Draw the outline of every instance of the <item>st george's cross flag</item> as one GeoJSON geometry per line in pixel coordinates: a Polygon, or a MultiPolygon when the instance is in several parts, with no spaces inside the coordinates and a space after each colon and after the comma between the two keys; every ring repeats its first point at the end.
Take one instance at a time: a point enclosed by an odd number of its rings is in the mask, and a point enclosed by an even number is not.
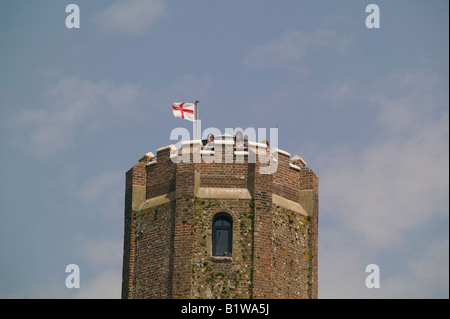
{"type": "Polygon", "coordinates": [[[180,117],[187,120],[191,121],[195,121],[195,104],[191,103],[173,103],[172,107],[173,109],[173,115],[176,117],[180,117]]]}

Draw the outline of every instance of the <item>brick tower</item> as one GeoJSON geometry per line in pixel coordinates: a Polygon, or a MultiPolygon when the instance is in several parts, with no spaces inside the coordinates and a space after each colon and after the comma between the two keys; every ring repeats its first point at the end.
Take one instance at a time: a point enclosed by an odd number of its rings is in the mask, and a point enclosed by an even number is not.
{"type": "Polygon", "coordinates": [[[233,137],[224,136],[215,140],[215,150],[204,150],[201,141],[182,142],[183,153],[171,145],[158,149],[155,156],[148,152],[126,174],[124,250],[123,263],[122,298],[318,298],[318,178],[302,159],[279,149],[267,150],[265,144],[248,142],[244,151],[234,149],[233,137]],[[268,165],[263,156],[269,157],[277,163],[276,171],[268,174],[262,170],[268,165]]]}

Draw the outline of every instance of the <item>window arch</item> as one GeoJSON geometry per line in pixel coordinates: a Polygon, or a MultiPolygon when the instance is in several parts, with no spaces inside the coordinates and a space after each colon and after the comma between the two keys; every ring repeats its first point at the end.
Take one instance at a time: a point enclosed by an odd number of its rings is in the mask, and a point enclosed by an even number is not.
{"type": "Polygon", "coordinates": [[[212,230],[212,256],[232,256],[232,219],[229,215],[225,214],[219,214],[213,219],[212,230]]]}

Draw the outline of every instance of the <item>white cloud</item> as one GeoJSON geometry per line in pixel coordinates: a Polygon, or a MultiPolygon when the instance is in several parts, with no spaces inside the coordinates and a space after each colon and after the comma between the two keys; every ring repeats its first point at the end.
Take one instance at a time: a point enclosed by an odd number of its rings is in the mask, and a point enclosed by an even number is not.
{"type": "MultiPolygon", "coordinates": [[[[187,74],[181,77],[177,77],[175,82],[166,88],[151,91],[152,100],[159,105],[167,105],[170,107],[173,102],[188,101],[195,102],[196,99],[204,99],[211,88],[213,84],[212,77],[208,75],[198,76],[191,74],[187,74]]],[[[168,113],[172,115],[172,112],[168,113]]]]}
{"type": "Polygon", "coordinates": [[[355,98],[357,95],[357,89],[355,88],[355,84],[350,82],[341,80],[337,83],[334,83],[321,94],[319,95],[319,99],[326,99],[327,101],[331,101],[334,103],[330,103],[330,107],[338,106],[341,104],[340,102],[355,98]]]}
{"type": "Polygon", "coordinates": [[[418,258],[407,261],[404,271],[396,274],[383,280],[382,284],[383,294],[386,298],[398,298],[399,296],[403,298],[449,298],[449,238],[448,237],[439,239],[427,246],[423,252],[418,258]]]}
{"type": "MultiPolygon", "coordinates": [[[[449,161],[449,149],[448,94],[443,85],[432,76],[418,72],[395,72],[369,89],[347,83],[341,87],[335,86],[328,91],[330,99],[336,96],[342,97],[340,103],[363,101],[379,115],[375,119],[380,125],[379,134],[368,141],[364,147],[354,150],[342,143],[333,150],[323,152],[320,177],[321,220],[332,220],[334,224],[322,224],[320,238],[319,265],[324,265],[320,274],[322,297],[363,298],[387,297],[398,298],[441,296],[448,288],[448,254],[441,255],[448,247],[448,233],[427,233],[423,230],[440,221],[448,223],[449,161]],[[367,290],[364,285],[364,266],[384,259],[384,254],[399,251],[404,247],[411,248],[424,241],[438,241],[434,244],[422,246],[423,257],[394,261],[401,264],[401,270],[382,278],[382,288],[378,290],[367,290]],[[426,234],[426,238],[415,237],[418,230],[426,234]],[[444,235],[446,240],[440,241],[444,235]]],[[[391,261],[387,261],[382,271],[386,271],[391,261]]]]}
{"type": "Polygon", "coordinates": [[[347,232],[343,237],[343,230],[337,227],[327,229],[319,228],[319,298],[323,299],[332,298],[363,298],[367,292],[365,285],[365,266],[370,263],[373,263],[373,252],[368,249],[356,241],[351,239],[352,235],[347,232]]]}
{"type": "Polygon", "coordinates": [[[122,240],[114,240],[102,239],[96,241],[92,239],[89,243],[87,247],[85,247],[83,252],[86,258],[89,262],[91,266],[100,269],[109,269],[113,266],[122,265],[123,244],[122,240]]]}
{"type": "Polygon", "coordinates": [[[44,271],[38,274],[36,271],[35,276],[27,277],[27,281],[18,279],[14,282],[14,286],[8,289],[0,283],[0,298],[11,299],[62,299],[69,298],[71,293],[71,289],[68,289],[65,285],[65,280],[67,273],[62,269],[61,273],[55,274],[56,273],[49,274],[44,271]]]}
{"type": "Polygon", "coordinates": [[[448,273],[449,265],[449,244],[448,237],[438,238],[427,245],[416,245],[414,257],[398,257],[392,260],[384,256],[385,252],[359,242],[357,236],[347,235],[343,236],[343,229],[335,228],[321,233],[321,244],[319,248],[319,298],[325,299],[330,298],[442,298],[448,298],[449,277],[448,273]],[[370,274],[365,272],[367,264],[377,264],[380,268],[380,289],[368,289],[365,284],[366,277],[370,274]]]}
{"type": "Polygon", "coordinates": [[[356,164],[352,165],[352,160],[347,161],[342,159],[330,164],[329,168],[322,171],[321,188],[321,195],[327,199],[327,209],[338,212],[349,229],[360,232],[366,240],[379,244],[389,245],[403,237],[403,231],[417,226],[425,220],[444,213],[448,208],[445,203],[448,189],[448,157],[445,153],[448,148],[448,142],[445,138],[448,122],[444,119],[433,126],[428,125],[421,128],[417,135],[406,140],[398,138],[372,144],[356,159],[356,164]]]}
{"type": "MultiPolygon", "coordinates": [[[[121,290],[121,282],[122,278],[121,269],[123,253],[123,238],[121,232],[117,233],[117,226],[123,222],[123,200],[125,185],[125,173],[122,171],[104,171],[84,181],[82,185],[74,188],[73,194],[85,206],[89,216],[94,216],[102,229],[97,232],[96,236],[88,238],[84,236],[79,238],[77,244],[73,250],[73,254],[79,258],[80,267],[84,273],[82,277],[81,287],[73,295],[74,298],[120,298],[121,290]],[[111,228],[113,232],[107,232],[111,228]]],[[[89,217],[92,223],[94,223],[94,217],[89,217]]]]}
{"type": "Polygon", "coordinates": [[[443,85],[442,81],[436,77],[418,72],[397,71],[388,76],[384,81],[375,86],[373,92],[368,92],[369,101],[378,106],[381,110],[379,120],[390,132],[396,133],[400,133],[406,130],[416,130],[436,119],[433,115],[441,115],[443,110],[448,103],[448,89],[443,85]]]}
{"type": "MultiPolygon", "coordinates": [[[[388,245],[403,238],[403,231],[416,227],[425,219],[441,216],[448,211],[448,161],[448,113],[433,105],[437,100],[436,95],[443,95],[432,85],[417,91],[420,82],[428,80],[418,76],[419,83],[411,81],[411,77],[406,76],[404,81],[396,76],[394,83],[389,77],[379,91],[372,92],[373,96],[370,98],[378,109],[383,129],[378,137],[371,141],[358,153],[351,155],[347,153],[329,154],[330,163],[321,173],[321,195],[326,198],[326,210],[338,212],[339,216],[348,228],[361,233],[366,240],[381,245],[388,245]],[[406,114],[397,118],[389,115],[398,111],[406,114]]],[[[445,103],[445,98],[439,103],[445,103]]]]}
{"type": "Polygon", "coordinates": [[[81,187],[78,193],[78,197],[85,203],[92,204],[98,201],[98,198],[103,198],[102,203],[97,203],[100,207],[105,205],[105,202],[109,202],[109,200],[113,200],[123,194],[118,194],[123,191],[125,182],[125,173],[118,171],[106,171],[98,174],[85,181],[85,182],[81,187]]]}
{"type": "Polygon", "coordinates": [[[159,0],[124,0],[114,4],[100,14],[99,20],[103,27],[108,30],[125,32],[140,33],[148,29],[157,19],[166,16],[166,8],[164,3],[159,0]]]}
{"type": "Polygon", "coordinates": [[[15,137],[14,142],[34,155],[45,158],[59,151],[72,148],[78,140],[91,134],[118,126],[142,121],[144,112],[148,112],[150,103],[152,118],[156,120],[157,116],[171,116],[170,105],[177,100],[192,101],[204,98],[212,85],[212,80],[209,75],[199,76],[189,74],[177,78],[175,82],[166,88],[154,89],[143,89],[137,85],[129,83],[119,84],[114,84],[109,81],[94,82],[76,77],[65,77],[59,80],[43,94],[43,103],[37,103],[36,108],[23,110],[16,115],[13,120],[14,129],[20,133],[15,137]]]}
{"type": "Polygon", "coordinates": [[[120,123],[121,119],[137,116],[130,111],[138,109],[143,92],[138,86],[131,84],[125,84],[117,86],[107,81],[96,83],[75,77],[67,77],[60,80],[45,92],[44,97],[45,107],[38,109],[29,109],[20,112],[15,120],[17,128],[29,132],[22,142],[33,153],[40,156],[44,156],[71,147],[79,133],[98,130],[115,123],[120,123]]]}
{"type": "MultiPolygon", "coordinates": [[[[348,44],[349,40],[340,36],[337,36],[335,32],[330,30],[317,30],[311,33],[307,33],[296,30],[289,30],[283,34],[280,38],[253,48],[244,58],[244,64],[247,68],[258,69],[269,67],[287,69],[291,69],[298,66],[311,50],[328,47],[334,48],[339,51],[345,51],[345,46],[348,44]]],[[[298,72],[298,67],[294,69],[298,72]]]]}
{"type": "MultiPolygon", "coordinates": [[[[75,296],[75,298],[84,299],[117,299],[121,298],[121,286],[122,276],[120,271],[107,270],[98,274],[95,278],[90,281],[86,282],[80,282],[80,288],[77,289],[75,296]]],[[[80,278],[81,276],[81,270],[80,272],[80,278]]]]}

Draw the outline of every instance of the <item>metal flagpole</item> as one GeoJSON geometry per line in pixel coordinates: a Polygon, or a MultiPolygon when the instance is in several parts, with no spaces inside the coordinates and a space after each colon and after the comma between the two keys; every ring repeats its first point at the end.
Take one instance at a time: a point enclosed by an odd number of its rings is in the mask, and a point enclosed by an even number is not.
{"type": "Polygon", "coordinates": [[[197,140],[198,134],[198,129],[197,125],[198,121],[198,106],[199,102],[200,101],[196,100],[195,105],[195,140],[197,140]]]}

